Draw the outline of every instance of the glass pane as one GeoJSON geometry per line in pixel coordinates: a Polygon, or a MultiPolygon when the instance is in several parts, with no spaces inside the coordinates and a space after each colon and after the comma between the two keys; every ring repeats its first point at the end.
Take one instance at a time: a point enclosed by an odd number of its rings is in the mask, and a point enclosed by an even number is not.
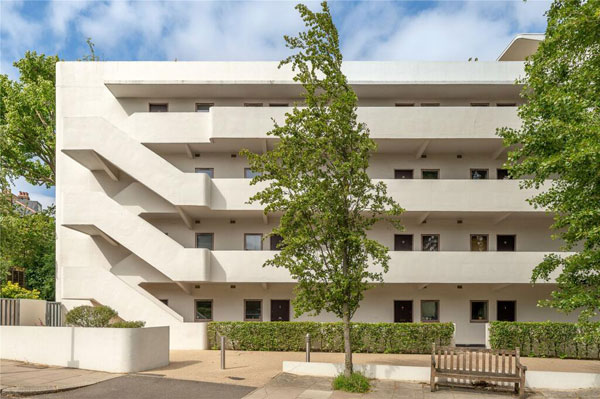
{"type": "Polygon", "coordinates": [[[399,235],[395,235],[394,250],[397,251],[412,251],[413,249],[413,235],[397,234],[399,235]]]}
{"type": "Polygon", "coordinates": [[[212,301],[196,301],[196,319],[199,320],[212,320],[212,301]]]}
{"type": "Polygon", "coordinates": [[[150,104],[149,107],[149,111],[152,112],[168,112],[168,104],[150,104]]]}
{"type": "Polygon", "coordinates": [[[261,320],[261,301],[246,301],[245,304],[246,305],[245,310],[245,319],[248,320],[261,320]]]}
{"type": "Polygon", "coordinates": [[[201,234],[197,234],[196,239],[196,248],[203,248],[212,250],[213,248],[213,234],[211,233],[203,233],[201,234]]]}
{"type": "Polygon", "coordinates": [[[281,250],[282,248],[281,246],[283,242],[283,238],[281,236],[277,235],[274,235],[270,237],[270,249],[273,250],[281,250]]]}
{"type": "Polygon", "coordinates": [[[485,235],[472,235],[471,238],[471,251],[487,251],[488,249],[488,237],[485,235]]]}
{"type": "Polygon", "coordinates": [[[248,250],[261,250],[262,248],[262,235],[258,234],[246,234],[245,237],[245,249],[248,250]]]}
{"type": "Polygon", "coordinates": [[[477,180],[482,179],[487,179],[488,170],[471,170],[471,179],[477,180]]]}
{"type": "Polygon", "coordinates": [[[260,176],[262,174],[259,172],[255,172],[253,171],[249,168],[245,168],[244,170],[244,174],[245,178],[252,178],[256,176],[260,176]]]}
{"type": "Polygon", "coordinates": [[[195,173],[204,173],[209,175],[209,177],[213,178],[214,176],[214,169],[210,168],[195,168],[195,173]]]}
{"type": "Polygon", "coordinates": [[[413,177],[413,170],[395,170],[394,177],[396,179],[412,179],[413,177]]]}
{"type": "Polygon", "coordinates": [[[435,170],[423,170],[422,173],[422,178],[425,179],[438,179],[439,177],[439,171],[435,170]]]}
{"type": "Polygon", "coordinates": [[[427,321],[437,321],[439,318],[438,310],[439,302],[435,301],[421,301],[421,314],[422,320],[427,321]]]}
{"type": "Polygon", "coordinates": [[[508,170],[504,169],[497,169],[497,179],[499,180],[510,179],[510,174],[509,176],[508,170]]]}
{"type": "Polygon", "coordinates": [[[196,104],[196,112],[209,112],[213,104],[203,104],[200,103],[196,104]]]}
{"type": "Polygon", "coordinates": [[[487,308],[488,310],[487,302],[480,301],[478,302],[471,302],[471,320],[479,320],[484,321],[488,319],[488,313],[487,308]]]}
{"type": "Polygon", "coordinates": [[[422,250],[425,251],[439,251],[439,236],[437,235],[423,235],[422,238],[422,250]]]}

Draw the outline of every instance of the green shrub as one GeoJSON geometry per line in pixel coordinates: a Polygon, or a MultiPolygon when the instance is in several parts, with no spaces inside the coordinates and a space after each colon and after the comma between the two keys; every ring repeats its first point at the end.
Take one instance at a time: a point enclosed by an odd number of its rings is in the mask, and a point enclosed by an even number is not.
{"type": "MultiPolygon", "coordinates": [[[[214,349],[218,348],[218,335],[227,336],[228,345],[231,349],[238,350],[269,351],[305,351],[305,337],[308,332],[311,336],[311,347],[313,351],[330,352],[343,352],[343,326],[340,322],[210,322],[208,328],[209,345],[214,349]]],[[[372,353],[430,353],[433,341],[438,345],[450,345],[454,331],[454,325],[450,323],[351,323],[351,330],[352,348],[353,352],[372,353]]]]}
{"type": "Polygon", "coordinates": [[[600,322],[586,323],[582,324],[576,323],[551,322],[490,322],[490,344],[493,349],[512,349],[519,347],[523,356],[596,359],[600,357],[600,322]]]}
{"type": "Polygon", "coordinates": [[[111,324],[107,327],[116,328],[141,328],[145,326],[145,322],[143,321],[120,321],[111,324]]]}
{"type": "Polygon", "coordinates": [[[108,327],[111,319],[117,316],[117,312],[107,306],[81,306],[71,309],[66,315],[66,322],[68,326],[87,327],[108,327]]]}
{"type": "Polygon", "coordinates": [[[21,286],[17,283],[8,281],[0,288],[0,297],[4,298],[27,299],[39,299],[40,293],[37,289],[29,290],[21,286]]]}
{"type": "Polygon", "coordinates": [[[354,371],[349,378],[342,374],[338,375],[332,382],[332,386],[334,390],[340,390],[349,392],[360,393],[367,393],[370,389],[370,384],[369,379],[360,373],[354,371]]]}

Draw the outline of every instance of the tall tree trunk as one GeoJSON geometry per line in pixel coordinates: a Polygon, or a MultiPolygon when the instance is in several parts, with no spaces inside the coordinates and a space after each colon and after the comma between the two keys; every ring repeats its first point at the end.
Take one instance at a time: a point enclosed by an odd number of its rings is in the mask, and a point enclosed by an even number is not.
{"type": "Polygon", "coordinates": [[[344,342],[345,364],[344,375],[349,378],[352,373],[353,369],[352,358],[351,339],[350,334],[350,316],[349,307],[346,302],[343,306],[343,330],[344,342]]]}

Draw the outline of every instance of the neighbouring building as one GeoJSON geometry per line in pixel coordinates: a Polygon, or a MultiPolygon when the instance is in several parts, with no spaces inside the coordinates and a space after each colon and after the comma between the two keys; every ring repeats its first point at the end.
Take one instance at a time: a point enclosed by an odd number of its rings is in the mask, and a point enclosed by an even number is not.
{"type": "MultiPolygon", "coordinates": [[[[268,151],[277,143],[265,134],[273,127],[272,118],[281,122],[294,103],[301,100],[302,89],[293,79],[292,70],[277,68],[278,62],[60,62],[57,66],[57,299],[69,307],[85,303],[104,304],[116,309],[125,320],[145,320],[148,326],[170,325],[172,348],[202,348],[207,321],[248,320],[259,321],[294,320],[292,304],[294,282],[285,270],[261,267],[274,253],[277,237],[265,238],[278,223],[278,214],[264,216],[260,205],[246,202],[259,187],[248,185],[253,173],[239,151],[246,148],[256,152],[268,151]]],[[[457,344],[484,344],[486,321],[500,320],[519,321],[575,320],[575,315],[567,316],[536,306],[537,300],[549,297],[553,282],[530,285],[531,271],[549,252],[559,252],[562,243],[551,239],[552,215],[525,202],[535,191],[519,189],[519,181],[509,180],[505,169],[506,151],[495,131],[499,126],[519,127],[520,86],[514,82],[524,74],[524,57],[535,50],[540,36],[521,35],[493,62],[345,62],[344,69],[359,98],[358,118],[367,124],[378,147],[368,170],[373,179],[384,180],[395,199],[406,209],[402,233],[382,224],[369,234],[390,248],[391,262],[384,284],[368,291],[354,320],[368,322],[455,322],[457,344]]],[[[323,314],[311,320],[332,321],[333,315],[323,314]]]]}
{"type": "Polygon", "coordinates": [[[17,195],[10,193],[11,201],[16,211],[22,215],[29,215],[37,213],[42,211],[42,206],[40,202],[30,199],[28,192],[19,191],[19,194],[17,195]]]}

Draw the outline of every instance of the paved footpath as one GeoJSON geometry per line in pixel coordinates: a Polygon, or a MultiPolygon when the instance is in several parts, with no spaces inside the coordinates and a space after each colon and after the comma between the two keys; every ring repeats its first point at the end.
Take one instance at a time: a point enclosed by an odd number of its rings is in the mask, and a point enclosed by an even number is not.
{"type": "MultiPolygon", "coordinates": [[[[393,381],[373,381],[373,388],[371,392],[364,394],[355,394],[331,390],[331,378],[326,378],[294,375],[285,373],[281,373],[264,386],[256,390],[243,399],[337,399],[343,398],[402,399],[512,399],[517,397],[508,392],[495,392],[479,389],[478,390],[441,388],[435,392],[431,392],[428,384],[412,383],[393,381]]],[[[548,391],[529,393],[527,399],[564,399],[568,398],[595,399],[600,398],[600,390],[578,390],[576,391],[548,391]]]]}

